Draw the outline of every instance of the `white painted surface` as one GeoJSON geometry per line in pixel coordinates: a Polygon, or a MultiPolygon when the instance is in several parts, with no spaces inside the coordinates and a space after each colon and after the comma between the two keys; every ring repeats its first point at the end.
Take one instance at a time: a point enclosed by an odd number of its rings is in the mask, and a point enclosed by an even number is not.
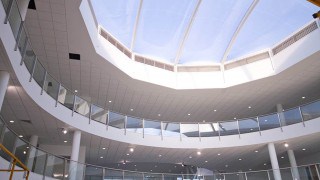
{"type": "Polygon", "coordinates": [[[274,143],[268,143],[268,150],[271,163],[273,171],[273,175],[275,180],[281,180],[281,176],[279,168],[279,165],[276,152],[275,148],[274,143]]]}

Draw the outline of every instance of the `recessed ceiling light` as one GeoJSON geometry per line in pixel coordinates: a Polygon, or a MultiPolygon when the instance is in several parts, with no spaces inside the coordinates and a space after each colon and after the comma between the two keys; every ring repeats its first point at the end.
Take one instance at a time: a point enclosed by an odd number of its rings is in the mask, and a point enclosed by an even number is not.
{"type": "Polygon", "coordinates": [[[285,147],[289,147],[289,144],[287,143],[284,144],[285,147]]]}
{"type": "Polygon", "coordinates": [[[126,155],[129,156],[131,154],[127,153],[126,155]]]}
{"type": "Polygon", "coordinates": [[[225,167],[228,167],[228,165],[225,165],[225,167]]]}
{"type": "Polygon", "coordinates": [[[282,159],[284,159],[283,155],[281,158],[282,159]]]}
{"type": "Polygon", "coordinates": [[[249,169],[250,172],[252,169],[249,169]]]}
{"type": "Polygon", "coordinates": [[[113,101],[109,100],[108,102],[111,103],[113,101]]]}
{"type": "Polygon", "coordinates": [[[218,110],[214,109],[214,113],[215,112],[218,110]]]}
{"type": "Polygon", "coordinates": [[[205,163],[209,162],[207,161],[206,159],[205,163]]]}
{"type": "Polygon", "coordinates": [[[253,131],[252,127],[250,130],[251,131],[253,131]]]}
{"type": "Polygon", "coordinates": [[[234,119],[237,119],[235,116],[234,119]]]}
{"type": "Polygon", "coordinates": [[[201,155],[201,152],[199,151],[198,150],[197,155],[201,155]]]}
{"type": "Polygon", "coordinates": [[[133,165],[136,167],[138,165],[133,165]]]}
{"type": "Polygon", "coordinates": [[[28,149],[29,149],[29,146],[25,147],[28,149]]]}
{"type": "Polygon", "coordinates": [[[264,120],[266,122],[269,120],[266,120],[268,119],[264,120]]]}
{"type": "Polygon", "coordinates": [[[206,120],[203,120],[203,122],[206,122],[206,120]]]}
{"type": "Polygon", "coordinates": [[[251,106],[248,106],[249,109],[251,109],[251,106]]]}
{"type": "Polygon", "coordinates": [[[130,148],[130,152],[134,152],[134,148],[130,148]]]}
{"type": "Polygon", "coordinates": [[[26,154],[26,151],[23,151],[23,154],[26,154]]]}
{"type": "Polygon", "coordinates": [[[158,114],[159,118],[161,115],[162,114],[158,114]]]}
{"type": "Polygon", "coordinates": [[[69,142],[65,140],[64,143],[65,143],[69,142]]]}
{"type": "Polygon", "coordinates": [[[243,159],[239,158],[238,160],[241,161],[243,159]]]}
{"type": "Polygon", "coordinates": [[[107,148],[103,147],[102,149],[105,150],[107,148]]]}
{"type": "Polygon", "coordinates": [[[20,138],[23,138],[23,135],[19,135],[20,138]]]}
{"type": "Polygon", "coordinates": [[[302,99],[305,99],[305,96],[303,96],[302,99]]]}
{"type": "Polygon", "coordinates": [[[133,109],[130,109],[130,111],[133,111],[133,109]]]}
{"type": "Polygon", "coordinates": [[[68,130],[67,132],[67,129],[63,129],[62,132],[63,134],[67,134],[68,130]]]}
{"type": "Polygon", "coordinates": [[[193,156],[189,156],[190,160],[192,157],[193,156]]]}
{"type": "Polygon", "coordinates": [[[11,123],[14,123],[14,121],[12,120],[8,121],[11,123]]]}
{"type": "Polygon", "coordinates": [[[163,155],[159,154],[158,156],[161,157],[163,155]]]}
{"type": "Polygon", "coordinates": [[[192,114],[188,113],[188,117],[189,116],[192,114]]]}
{"type": "Polygon", "coordinates": [[[256,150],[255,152],[258,153],[260,151],[256,150]]]}
{"type": "Polygon", "coordinates": [[[268,164],[264,163],[265,166],[268,164]]]}
{"type": "Polygon", "coordinates": [[[103,157],[104,156],[99,157],[102,159],[103,157]]]}
{"type": "Polygon", "coordinates": [[[77,91],[79,90],[74,90],[75,93],[79,92],[77,91]]]}
{"type": "Polygon", "coordinates": [[[217,154],[219,156],[222,154],[219,154],[221,153],[217,154]]]}
{"type": "Polygon", "coordinates": [[[305,151],[307,149],[303,148],[302,150],[305,151]]]}

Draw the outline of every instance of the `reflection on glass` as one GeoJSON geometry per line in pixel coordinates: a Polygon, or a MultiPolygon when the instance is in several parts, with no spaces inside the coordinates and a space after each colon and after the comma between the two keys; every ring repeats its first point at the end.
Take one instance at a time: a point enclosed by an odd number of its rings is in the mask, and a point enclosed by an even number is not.
{"type": "Polygon", "coordinates": [[[17,47],[21,55],[23,56],[23,53],[26,52],[26,53],[29,52],[30,54],[30,51],[33,51],[29,42],[27,42],[28,40],[28,38],[24,28],[21,29],[20,38],[16,40],[18,41],[17,43],[17,47]]]}
{"type": "Polygon", "coordinates": [[[52,177],[56,179],[64,179],[65,173],[64,163],[64,159],[56,157],[56,156],[51,155],[47,155],[47,160],[45,172],[45,175],[49,177],[52,177]]]}
{"type": "Polygon", "coordinates": [[[282,169],[280,170],[281,176],[283,180],[289,180],[290,179],[291,180],[292,178],[291,168],[285,168],[287,169],[282,169]]]}
{"type": "Polygon", "coordinates": [[[46,69],[45,71],[44,67],[38,62],[40,61],[37,61],[35,67],[33,77],[36,82],[37,82],[40,87],[44,86],[43,85],[44,80],[45,76],[46,69]]]}
{"type": "Polygon", "coordinates": [[[43,86],[43,90],[49,95],[53,98],[55,99],[57,98],[57,94],[59,90],[59,84],[50,74],[46,74],[45,82],[43,86]]]}
{"type": "Polygon", "coordinates": [[[217,123],[206,123],[204,124],[199,124],[199,129],[201,138],[202,137],[210,137],[219,136],[219,124],[217,123]]]}
{"type": "Polygon", "coordinates": [[[161,136],[161,122],[159,121],[144,120],[144,134],[152,135],[156,135],[161,136]]]}
{"type": "Polygon", "coordinates": [[[237,121],[231,121],[229,122],[221,122],[219,123],[220,129],[220,136],[224,136],[229,135],[239,134],[237,121]]]}
{"type": "Polygon", "coordinates": [[[145,173],[144,176],[144,180],[162,180],[162,175],[160,174],[149,174],[145,173]]]}
{"type": "Polygon", "coordinates": [[[113,170],[105,169],[105,173],[104,180],[115,180],[113,179],[118,180],[119,178],[119,180],[123,178],[123,172],[121,171],[113,170]]]}
{"type": "Polygon", "coordinates": [[[32,71],[32,69],[35,62],[36,57],[34,53],[31,48],[30,44],[28,43],[27,43],[25,55],[23,60],[25,65],[31,75],[32,71]]]}
{"type": "Polygon", "coordinates": [[[18,5],[17,5],[16,1],[13,1],[10,14],[9,19],[9,23],[11,27],[14,37],[17,39],[17,37],[20,25],[22,21],[19,11],[18,5]]]}
{"type": "Polygon", "coordinates": [[[182,137],[199,137],[199,131],[198,124],[181,124],[181,131],[182,137]]]}
{"type": "Polygon", "coordinates": [[[91,119],[102,123],[105,124],[106,124],[108,116],[108,111],[93,104],[91,104],[91,119]]]}
{"type": "MultiPolygon", "coordinates": [[[[46,164],[45,165],[47,155],[46,153],[38,149],[37,148],[34,159],[34,164],[33,166],[29,165],[29,162],[28,164],[28,168],[33,167],[32,171],[38,174],[43,174],[44,172],[44,171],[46,164]]],[[[31,148],[33,148],[32,146],[31,148]]]]}
{"type": "Polygon", "coordinates": [[[126,130],[129,131],[137,132],[138,133],[142,133],[143,131],[143,127],[142,123],[143,123],[142,119],[137,118],[133,117],[127,116],[126,126],[126,130]]]}
{"type": "MultiPolygon", "coordinates": [[[[16,138],[16,135],[13,133],[7,128],[5,128],[5,130],[2,145],[3,143],[3,146],[11,152],[13,152],[15,142],[16,138]]],[[[1,157],[2,157],[8,161],[12,160],[11,159],[11,158],[8,154],[3,151],[0,151],[0,153],[1,157]]]]}
{"type": "Polygon", "coordinates": [[[74,161],[68,160],[67,159],[65,169],[66,175],[64,175],[68,177],[68,179],[77,180],[79,179],[82,180],[84,175],[85,165],[74,161]]]}
{"type": "Polygon", "coordinates": [[[74,111],[86,117],[89,117],[90,109],[90,104],[88,102],[77,96],[75,96],[75,98],[74,111]]]}
{"type": "Polygon", "coordinates": [[[85,171],[85,180],[94,180],[98,179],[96,180],[100,179],[98,180],[104,179],[102,178],[103,176],[103,169],[98,167],[90,166],[86,166],[85,171]]]}
{"type": "Polygon", "coordinates": [[[263,171],[259,172],[250,172],[246,173],[247,177],[247,180],[251,180],[264,179],[268,179],[268,175],[267,171],[263,171]]]}
{"type": "Polygon", "coordinates": [[[280,127],[278,115],[275,113],[276,114],[272,114],[263,116],[259,116],[258,119],[260,127],[260,129],[261,131],[271,129],[280,127]]]}
{"type": "MultiPolygon", "coordinates": [[[[24,164],[26,164],[27,156],[29,153],[29,149],[30,149],[26,143],[20,139],[18,138],[16,142],[16,149],[14,155],[24,164]]],[[[20,164],[16,164],[19,165],[20,167],[20,164]]]]}
{"type": "Polygon", "coordinates": [[[143,179],[143,174],[141,173],[134,172],[130,172],[124,171],[124,180],[139,180],[143,179]]]}
{"type": "Polygon", "coordinates": [[[164,180],[183,180],[183,176],[181,175],[177,175],[171,174],[173,175],[168,174],[164,174],[164,180]]]}
{"type": "Polygon", "coordinates": [[[163,136],[179,137],[180,137],[180,124],[178,123],[173,123],[163,122],[163,136]]]}
{"type": "Polygon", "coordinates": [[[73,108],[74,99],[74,95],[73,93],[62,86],[60,86],[60,88],[58,96],[58,102],[62,104],[66,107],[72,110],[73,108]]]}
{"type": "Polygon", "coordinates": [[[251,119],[245,119],[239,120],[239,130],[241,134],[253,132],[259,131],[258,122],[256,118],[251,118],[253,119],[249,118],[251,119]]]}
{"type": "Polygon", "coordinates": [[[116,128],[123,129],[124,129],[124,126],[125,118],[127,118],[123,115],[116,113],[110,111],[109,114],[109,120],[108,125],[116,128]]]}
{"type": "Polygon", "coordinates": [[[303,106],[301,106],[301,110],[303,117],[304,121],[307,121],[315,118],[320,117],[320,101],[317,101],[303,106]]]}
{"type": "Polygon", "coordinates": [[[302,118],[300,113],[299,108],[295,108],[295,109],[286,110],[286,111],[280,113],[279,115],[280,121],[281,119],[282,126],[287,125],[289,125],[297,123],[302,122],[302,118]]]}

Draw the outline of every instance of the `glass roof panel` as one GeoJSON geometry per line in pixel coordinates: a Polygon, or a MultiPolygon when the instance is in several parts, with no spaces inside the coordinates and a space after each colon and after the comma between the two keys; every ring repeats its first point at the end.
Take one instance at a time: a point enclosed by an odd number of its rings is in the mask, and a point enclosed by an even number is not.
{"type": "Polygon", "coordinates": [[[140,0],[115,0],[117,1],[111,0],[92,0],[91,2],[95,13],[96,18],[99,24],[118,40],[128,48],[130,48],[134,25],[138,11],[140,0]]]}
{"type": "Polygon", "coordinates": [[[250,6],[253,0],[240,1],[238,0],[203,0],[199,8],[184,47],[183,52],[180,59],[180,64],[206,64],[214,62],[220,62],[229,42],[231,39],[241,20],[250,6]]]}
{"type": "Polygon", "coordinates": [[[240,32],[236,40],[234,45],[229,54],[228,59],[233,59],[262,49],[269,48],[300,28],[304,25],[312,20],[312,14],[318,11],[319,8],[304,0],[260,0],[240,32]]]}
{"type": "Polygon", "coordinates": [[[197,1],[195,0],[181,0],[177,1],[167,0],[147,0],[142,2],[143,3],[138,26],[135,44],[134,45],[134,51],[140,54],[143,54],[149,57],[160,60],[164,62],[168,62],[173,63],[181,40],[183,36],[187,26],[190,21],[192,14],[195,9],[197,1]]]}

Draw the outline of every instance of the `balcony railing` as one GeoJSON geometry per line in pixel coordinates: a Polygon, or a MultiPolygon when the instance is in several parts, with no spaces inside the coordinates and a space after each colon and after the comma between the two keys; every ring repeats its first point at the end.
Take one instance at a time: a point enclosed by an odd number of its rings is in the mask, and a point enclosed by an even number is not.
{"type": "Polygon", "coordinates": [[[56,101],[56,106],[60,104],[70,109],[70,114],[78,113],[88,118],[90,123],[91,120],[99,122],[105,125],[120,129],[125,133],[129,131],[142,134],[142,137],[149,135],[165,137],[190,138],[196,138],[217,137],[233,135],[239,135],[254,132],[259,132],[270,129],[279,128],[293,124],[300,123],[304,125],[304,122],[315,118],[320,117],[320,101],[315,101],[311,103],[283,111],[283,112],[264,115],[236,120],[216,122],[208,122],[204,123],[192,122],[185,123],[181,122],[171,122],[145,119],[138,117],[134,117],[105,109],[86,100],[80,97],[56,80],[44,67],[38,59],[33,50],[25,29],[24,24],[21,18],[16,0],[2,0],[2,2],[7,14],[6,22],[10,24],[13,34],[16,40],[16,45],[15,50],[19,51],[21,55],[21,65],[26,67],[30,74],[30,83],[33,79],[41,88],[41,95],[44,91],[56,101]]]}

